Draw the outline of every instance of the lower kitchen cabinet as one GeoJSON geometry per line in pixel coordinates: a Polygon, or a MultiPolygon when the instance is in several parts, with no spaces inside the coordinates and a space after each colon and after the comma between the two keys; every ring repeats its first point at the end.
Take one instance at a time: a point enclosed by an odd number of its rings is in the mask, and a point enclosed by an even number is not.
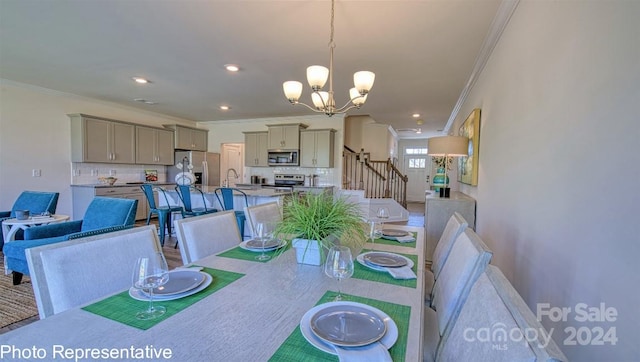
{"type": "Polygon", "coordinates": [[[106,186],[106,187],[90,185],[72,185],[73,212],[73,220],[78,220],[82,219],[89,204],[95,196],[121,198],[138,200],[136,216],[136,220],[146,220],[149,209],[147,199],[139,186],[106,186]]]}

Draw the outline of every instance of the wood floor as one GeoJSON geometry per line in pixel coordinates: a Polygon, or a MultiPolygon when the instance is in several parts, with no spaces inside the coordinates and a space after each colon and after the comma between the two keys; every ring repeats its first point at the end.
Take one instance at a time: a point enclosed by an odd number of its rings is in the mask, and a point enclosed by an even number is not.
{"type": "MultiPolygon", "coordinates": [[[[179,248],[175,248],[177,241],[175,235],[167,237],[163,248],[163,252],[168,264],[170,270],[183,265],[179,248]]],[[[409,219],[405,225],[424,227],[424,217],[425,203],[417,203],[409,202],[406,209],[409,211],[409,219]]],[[[0,334],[2,334],[39,320],[37,314],[36,316],[17,322],[3,328],[0,328],[0,334]]],[[[137,223],[136,226],[144,225],[144,223],[137,223]]],[[[152,220],[157,226],[157,220],[152,220]]]]}

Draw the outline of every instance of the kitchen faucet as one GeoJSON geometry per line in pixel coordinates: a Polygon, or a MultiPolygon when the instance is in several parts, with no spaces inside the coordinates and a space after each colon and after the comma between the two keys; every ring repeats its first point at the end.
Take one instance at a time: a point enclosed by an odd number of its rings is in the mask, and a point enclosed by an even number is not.
{"type": "Polygon", "coordinates": [[[233,172],[234,176],[235,180],[236,179],[239,177],[235,169],[233,168],[229,168],[227,171],[226,178],[224,182],[223,188],[224,187],[229,187],[229,172],[233,172]]]}

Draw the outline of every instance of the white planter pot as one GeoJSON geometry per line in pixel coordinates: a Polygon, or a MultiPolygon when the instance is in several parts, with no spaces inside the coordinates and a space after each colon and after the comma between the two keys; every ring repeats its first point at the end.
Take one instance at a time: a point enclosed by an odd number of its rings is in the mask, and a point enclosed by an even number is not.
{"type": "Polygon", "coordinates": [[[321,253],[326,254],[326,250],[321,250],[317,241],[316,240],[300,239],[292,239],[292,245],[295,249],[296,252],[297,262],[301,264],[315,265],[319,266],[325,258],[324,259],[321,253]]]}

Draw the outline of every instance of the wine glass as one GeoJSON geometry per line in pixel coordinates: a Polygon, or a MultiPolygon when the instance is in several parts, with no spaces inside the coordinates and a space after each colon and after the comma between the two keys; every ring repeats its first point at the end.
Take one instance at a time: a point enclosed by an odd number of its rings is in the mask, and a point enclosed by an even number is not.
{"type": "Polygon", "coordinates": [[[162,306],[154,306],[153,301],[153,290],[167,283],[169,279],[168,266],[165,258],[162,252],[156,252],[151,256],[138,258],[133,269],[133,276],[132,280],[134,288],[146,291],[149,297],[149,304],[147,309],[136,314],[136,318],[142,320],[148,320],[153,319],[162,315],[166,312],[166,308],[162,306]]]}
{"type": "Polygon", "coordinates": [[[268,223],[262,222],[257,222],[255,228],[255,234],[254,239],[262,244],[262,253],[254,258],[257,260],[262,261],[269,260],[272,256],[265,254],[265,243],[272,239],[272,232],[271,227],[268,223]]]}
{"type": "Polygon", "coordinates": [[[329,250],[324,267],[325,274],[331,278],[338,280],[338,293],[334,300],[335,301],[339,301],[343,299],[341,292],[341,285],[340,281],[343,279],[349,278],[353,275],[354,267],[351,251],[348,247],[342,246],[334,246],[329,250]]]}
{"type": "Polygon", "coordinates": [[[379,207],[377,211],[377,217],[380,219],[387,219],[390,217],[389,210],[387,207],[379,207]]]}
{"type": "Polygon", "coordinates": [[[374,220],[369,222],[370,229],[369,232],[369,236],[371,240],[372,245],[371,249],[373,249],[373,245],[375,241],[375,239],[380,238],[382,235],[382,223],[381,223],[374,220]]]}

